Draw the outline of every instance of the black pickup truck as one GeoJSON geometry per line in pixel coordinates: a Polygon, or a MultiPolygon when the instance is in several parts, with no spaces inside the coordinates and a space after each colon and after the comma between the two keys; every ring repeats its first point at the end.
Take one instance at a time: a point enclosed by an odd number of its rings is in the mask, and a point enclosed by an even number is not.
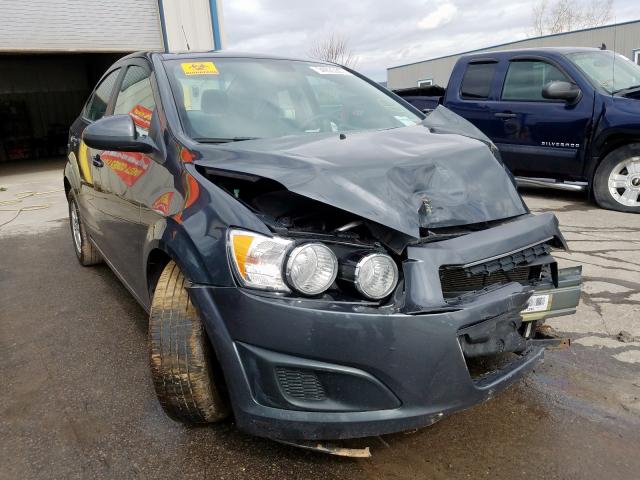
{"type": "Polygon", "coordinates": [[[454,68],[447,88],[435,87],[402,89],[394,92],[424,112],[443,105],[473,123],[496,144],[506,165],[511,169],[520,185],[546,186],[568,190],[587,190],[602,208],[640,213],[640,96],[640,66],[611,51],[588,48],[538,48],[473,54],[461,57],[454,68]]]}

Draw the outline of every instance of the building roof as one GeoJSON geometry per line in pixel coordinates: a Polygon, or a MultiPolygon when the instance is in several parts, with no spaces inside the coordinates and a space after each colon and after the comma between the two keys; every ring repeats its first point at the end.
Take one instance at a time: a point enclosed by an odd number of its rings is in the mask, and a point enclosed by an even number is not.
{"type": "MultiPolygon", "coordinates": [[[[482,53],[489,49],[497,48],[507,46],[526,41],[555,37],[589,31],[621,26],[636,23],[640,23],[640,19],[624,22],[583,29],[540,36],[536,37],[526,38],[505,43],[494,45],[472,50],[427,59],[391,67],[388,67],[387,70],[395,69],[427,62],[476,53],[482,53]]],[[[563,47],[540,47],[543,48],[565,48],[563,47]]]]}

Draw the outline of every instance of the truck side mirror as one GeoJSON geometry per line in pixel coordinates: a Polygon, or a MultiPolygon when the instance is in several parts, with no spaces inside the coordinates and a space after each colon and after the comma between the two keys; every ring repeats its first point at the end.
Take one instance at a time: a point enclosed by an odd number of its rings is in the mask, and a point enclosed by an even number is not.
{"type": "Polygon", "coordinates": [[[579,99],[581,95],[581,91],[579,87],[572,83],[564,81],[550,81],[542,88],[542,95],[544,99],[558,100],[562,100],[570,104],[576,103],[579,99]]]}

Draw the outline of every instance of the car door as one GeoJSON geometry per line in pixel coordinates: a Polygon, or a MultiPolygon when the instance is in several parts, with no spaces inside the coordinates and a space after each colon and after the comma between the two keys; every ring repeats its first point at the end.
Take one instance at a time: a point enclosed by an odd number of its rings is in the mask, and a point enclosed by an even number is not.
{"type": "Polygon", "coordinates": [[[515,175],[534,176],[568,179],[578,177],[582,174],[582,156],[592,117],[593,99],[584,97],[572,104],[559,100],[549,100],[542,97],[542,89],[549,81],[574,81],[559,65],[547,59],[532,57],[517,57],[510,60],[507,65],[499,100],[494,104],[489,121],[491,125],[488,129],[491,138],[500,150],[503,160],[515,175]]]}
{"type": "Polygon", "coordinates": [[[77,163],[80,175],[80,189],[78,201],[84,224],[93,240],[99,245],[103,244],[100,231],[98,226],[100,214],[98,198],[101,194],[101,171],[99,159],[95,161],[93,153],[82,140],[82,134],[87,125],[103,117],[108,112],[112,102],[116,83],[122,69],[118,67],[106,72],[90,96],[80,115],[70,128],[69,145],[69,155],[74,157],[77,163]]]}
{"type": "MultiPolygon", "coordinates": [[[[144,183],[153,183],[151,165],[153,161],[150,155],[138,152],[114,151],[103,151],[98,154],[103,166],[100,173],[103,196],[100,209],[103,213],[99,227],[105,238],[105,252],[110,262],[123,281],[136,296],[144,303],[146,290],[142,260],[146,229],[141,222],[140,211],[140,193],[144,183]]],[[[113,108],[113,115],[131,115],[139,136],[143,137],[148,136],[156,101],[150,80],[151,68],[145,59],[133,59],[123,66],[124,71],[117,86],[113,108]]]]}

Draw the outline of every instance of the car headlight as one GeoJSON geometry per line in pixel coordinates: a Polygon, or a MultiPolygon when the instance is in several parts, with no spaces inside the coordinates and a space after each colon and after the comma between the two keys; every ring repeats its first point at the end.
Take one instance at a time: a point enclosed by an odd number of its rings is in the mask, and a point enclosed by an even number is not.
{"type": "Polygon", "coordinates": [[[283,279],[282,271],[286,253],[292,243],[292,241],[276,237],[269,237],[251,232],[238,230],[231,230],[229,236],[229,242],[232,260],[236,271],[241,281],[244,286],[259,289],[286,292],[290,291],[283,279]]]}
{"type": "Polygon", "coordinates": [[[353,282],[357,290],[365,297],[374,300],[379,300],[389,295],[396,287],[398,280],[398,269],[394,260],[388,255],[380,253],[372,253],[362,257],[357,263],[355,267],[353,282]]]}
{"type": "Polygon", "coordinates": [[[293,249],[289,255],[286,266],[286,277],[290,286],[297,291],[305,295],[317,295],[327,290],[334,283],[338,270],[338,264],[335,254],[326,246],[320,243],[307,243],[293,249]]]}
{"type": "Polygon", "coordinates": [[[341,259],[340,266],[334,252],[323,243],[313,242],[305,243],[294,247],[294,240],[277,237],[271,237],[248,231],[232,229],[229,233],[228,245],[232,264],[242,286],[257,289],[289,293],[293,290],[307,296],[319,295],[329,289],[336,279],[340,268],[340,279],[352,284],[363,297],[373,300],[379,300],[389,295],[395,288],[398,282],[398,269],[395,262],[389,255],[382,253],[354,252],[350,255],[341,259]]]}

